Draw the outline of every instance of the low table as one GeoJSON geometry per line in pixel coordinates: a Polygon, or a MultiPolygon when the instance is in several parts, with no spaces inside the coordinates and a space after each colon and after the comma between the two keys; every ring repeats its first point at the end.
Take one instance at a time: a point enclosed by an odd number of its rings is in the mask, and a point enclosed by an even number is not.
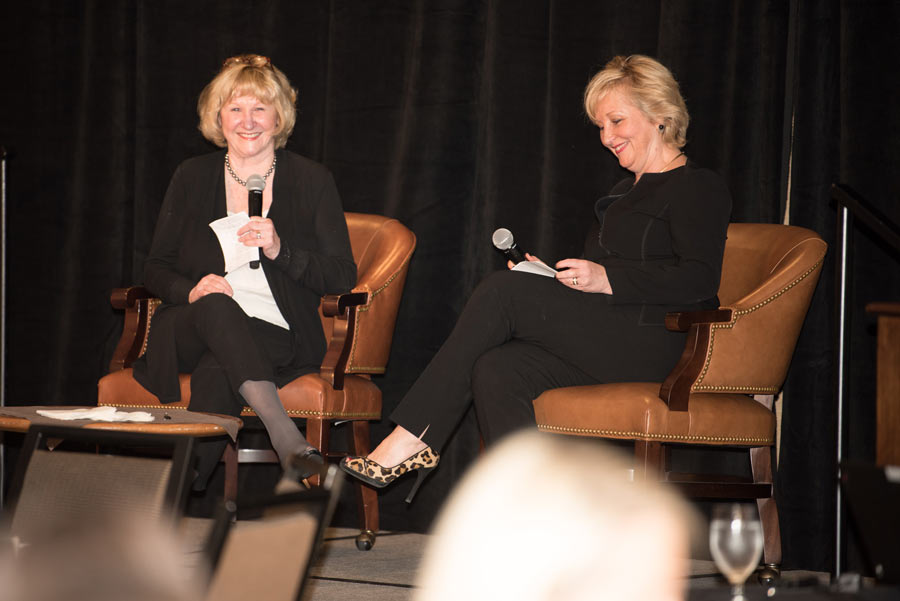
{"type": "MultiPolygon", "coordinates": [[[[237,495],[237,457],[236,442],[237,434],[244,424],[240,418],[219,414],[195,412],[177,408],[146,408],[139,409],[154,416],[154,422],[112,422],[85,420],[61,420],[38,415],[36,410],[61,410],[90,409],[94,406],[22,406],[20,407],[0,407],[0,431],[27,432],[32,424],[49,425],[93,429],[192,436],[201,438],[225,436],[229,436],[229,442],[223,455],[226,473],[225,500],[235,500],[237,495]]],[[[120,407],[121,410],[134,411],[134,407],[120,407]]]]}

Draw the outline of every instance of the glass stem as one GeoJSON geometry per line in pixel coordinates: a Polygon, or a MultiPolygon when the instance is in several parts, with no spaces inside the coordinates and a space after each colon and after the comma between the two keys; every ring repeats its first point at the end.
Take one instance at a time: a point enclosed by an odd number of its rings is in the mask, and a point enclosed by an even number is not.
{"type": "Polygon", "coordinates": [[[743,583],[739,584],[732,585],[732,601],[745,601],[743,583]]]}

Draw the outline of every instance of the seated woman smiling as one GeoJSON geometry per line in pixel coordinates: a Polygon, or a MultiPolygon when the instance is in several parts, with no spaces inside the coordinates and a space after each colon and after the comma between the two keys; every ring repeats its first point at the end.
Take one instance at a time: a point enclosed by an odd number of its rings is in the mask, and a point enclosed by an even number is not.
{"type": "MultiPolygon", "coordinates": [[[[261,55],[242,55],[228,59],[199,97],[200,132],[223,150],[186,160],[178,167],[168,187],[145,266],[144,285],[164,301],[155,313],[146,353],[134,366],[134,377],[164,403],[180,401],[178,373],[192,373],[190,410],[239,415],[245,403],[260,417],[284,468],[295,458],[322,461],[319,451],[310,446],[282,407],[277,389],[300,375],[317,371],[326,350],[318,309],[321,296],[348,291],[356,282],[356,270],[341,202],[331,174],[324,166],[283,149],[296,121],[296,92],[284,74],[261,55]],[[246,262],[226,273],[223,248],[209,224],[228,215],[249,214],[247,181],[254,174],[266,183],[262,195],[262,215],[250,217],[230,243],[260,249],[258,269],[246,262]]],[[[205,442],[198,445],[199,464],[194,489],[203,489],[222,452],[225,442],[205,442]]]]}
{"type": "Polygon", "coordinates": [[[589,81],[584,96],[584,110],[600,131],[602,142],[630,174],[592,205],[597,221],[587,236],[582,257],[558,261],[556,280],[510,270],[492,273],[474,291],[449,337],[390,417],[398,426],[366,457],[347,457],[342,464],[343,470],[375,487],[385,487],[407,472],[418,471],[418,480],[407,498],[410,502],[423,478],[437,466],[443,447],[473,401],[482,434],[487,445],[520,428],[535,427],[532,400],[550,388],[625,381],[662,381],[683,350],[685,334],[667,331],[664,322],[666,312],[718,308],[717,294],[731,205],[729,190],[719,175],[691,163],[683,153],[689,116],[677,83],[667,68],[650,57],[637,55],[616,57],[589,81]]]}

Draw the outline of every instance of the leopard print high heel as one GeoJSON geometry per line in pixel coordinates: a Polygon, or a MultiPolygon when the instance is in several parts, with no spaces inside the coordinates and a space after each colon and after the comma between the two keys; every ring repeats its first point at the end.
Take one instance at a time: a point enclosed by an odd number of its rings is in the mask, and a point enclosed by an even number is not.
{"type": "Polygon", "coordinates": [[[376,488],[383,488],[390,484],[403,475],[413,471],[417,471],[417,479],[406,499],[406,503],[411,503],[422,482],[440,462],[440,456],[429,447],[427,447],[392,467],[385,467],[365,457],[345,457],[341,462],[340,466],[343,471],[376,488]]]}

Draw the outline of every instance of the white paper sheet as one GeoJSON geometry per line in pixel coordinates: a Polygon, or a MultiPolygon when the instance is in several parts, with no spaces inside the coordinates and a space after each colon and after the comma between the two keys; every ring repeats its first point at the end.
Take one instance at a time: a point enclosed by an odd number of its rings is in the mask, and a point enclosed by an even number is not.
{"type": "Polygon", "coordinates": [[[523,261],[514,266],[512,270],[540,275],[548,277],[555,277],[557,270],[554,269],[541,262],[523,261]]]}
{"type": "Polygon", "coordinates": [[[36,410],[37,414],[49,418],[69,421],[76,420],[85,420],[111,422],[149,422],[154,421],[154,417],[150,413],[142,411],[118,411],[115,407],[103,406],[66,410],[36,410]]]}
{"type": "Polygon", "coordinates": [[[259,260],[259,248],[246,246],[238,240],[237,231],[251,220],[246,212],[240,212],[211,222],[209,226],[214,232],[217,237],[221,247],[225,263],[225,272],[228,273],[249,262],[259,260]]]}

